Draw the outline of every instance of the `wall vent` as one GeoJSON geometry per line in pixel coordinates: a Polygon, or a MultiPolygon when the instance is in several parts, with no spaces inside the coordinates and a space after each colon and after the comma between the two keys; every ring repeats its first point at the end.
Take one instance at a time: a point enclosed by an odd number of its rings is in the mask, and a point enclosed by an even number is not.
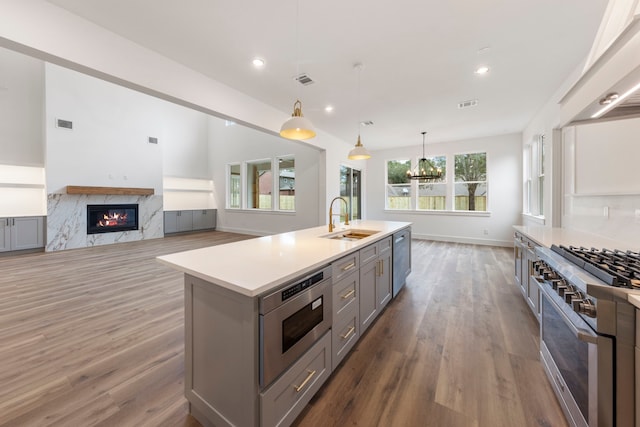
{"type": "Polygon", "coordinates": [[[72,130],[73,129],[73,125],[72,121],[65,120],[61,119],[56,119],[56,127],[61,128],[72,130]]]}
{"type": "Polygon", "coordinates": [[[368,120],[366,121],[362,121],[360,122],[361,126],[370,126],[374,124],[373,121],[368,120]]]}
{"type": "Polygon", "coordinates": [[[148,142],[152,144],[158,144],[158,138],[156,137],[148,137],[148,142]]]}
{"type": "Polygon", "coordinates": [[[294,78],[303,85],[309,85],[315,83],[315,81],[310,78],[306,73],[303,73],[294,78]]]}
{"type": "Polygon", "coordinates": [[[477,106],[478,104],[478,100],[476,99],[472,100],[469,100],[458,103],[458,109],[463,109],[477,106]]]}

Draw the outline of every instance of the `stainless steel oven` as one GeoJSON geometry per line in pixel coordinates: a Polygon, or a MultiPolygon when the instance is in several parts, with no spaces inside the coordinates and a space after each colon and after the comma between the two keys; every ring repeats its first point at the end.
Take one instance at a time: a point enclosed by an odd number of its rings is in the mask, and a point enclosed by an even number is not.
{"type": "Polygon", "coordinates": [[[294,281],[259,299],[260,357],[260,388],[266,387],[294,362],[320,338],[330,329],[332,321],[332,303],[331,266],[327,266],[321,269],[294,281]]]}
{"type": "Polygon", "coordinates": [[[553,288],[547,284],[539,283],[541,299],[541,354],[545,369],[568,418],[570,424],[576,426],[613,426],[613,346],[612,338],[596,334],[585,321],[565,304],[565,300],[555,293],[553,288]]]}
{"type": "MultiPolygon", "coordinates": [[[[570,425],[594,427],[633,427],[635,420],[634,354],[635,318],[634,308],[627,301],[628,293],[638,293],[624,277],[615,277],[614,271],[630,272],[634,268],[628,259],[624,267],[617,261],[606,267],[605,255],[610,258],[612,251],[569,247],[536,248],[538,260],[534,262],[531,279],[538,283],[541,301],[540,344],[543,366],[570,425]]],[[[615,258],[630,258],[632,255],[615,252],[615,258]]]]}

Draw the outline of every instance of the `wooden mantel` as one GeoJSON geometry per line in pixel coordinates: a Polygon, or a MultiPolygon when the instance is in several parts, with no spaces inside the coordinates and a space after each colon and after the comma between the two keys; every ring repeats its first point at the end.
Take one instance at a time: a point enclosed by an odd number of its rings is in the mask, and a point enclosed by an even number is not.
{"type": "Polygon", "coordinates": [[[100,195],[154,195],[154,188],[141,188],[119,187],[107,187],[85,186],[67,186],[66,189],[67,194],[77,194],[100,195]]]}

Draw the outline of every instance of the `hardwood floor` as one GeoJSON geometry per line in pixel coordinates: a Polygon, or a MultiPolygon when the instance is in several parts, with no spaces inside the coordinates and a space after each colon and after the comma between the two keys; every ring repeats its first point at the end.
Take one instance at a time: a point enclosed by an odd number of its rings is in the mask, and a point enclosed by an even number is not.
{"type": "MultiPolygon", "coordinates": [[[[34,253],[0,257],[0,426],[200,426],[188,413],[187,403],[183,396],[184,353],[183,275],[154,260],[159,255],[239,240],[249,237],[231,233],[211,232],[52,253],[34,253]]],[[[538,360],[538,325],[513,282],[513,261],[510,249],[415,240],[413,244],[413,272],[404,291],[385,310],[297,420],[295,426],[566,426],[565,421],[538,360]]]]}

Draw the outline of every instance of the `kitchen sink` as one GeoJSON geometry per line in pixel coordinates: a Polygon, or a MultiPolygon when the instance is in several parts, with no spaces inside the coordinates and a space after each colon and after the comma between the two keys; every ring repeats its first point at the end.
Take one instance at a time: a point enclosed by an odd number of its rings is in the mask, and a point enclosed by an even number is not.
{"type": "Polygon", "coordinates": [[[322,236],[321,237],[335,240],[352,241],[356,241],[368,237],[377,233],[380,231],[372,230],[354,229],[350,229],[337,233],[335,233],[322,236]]]}

